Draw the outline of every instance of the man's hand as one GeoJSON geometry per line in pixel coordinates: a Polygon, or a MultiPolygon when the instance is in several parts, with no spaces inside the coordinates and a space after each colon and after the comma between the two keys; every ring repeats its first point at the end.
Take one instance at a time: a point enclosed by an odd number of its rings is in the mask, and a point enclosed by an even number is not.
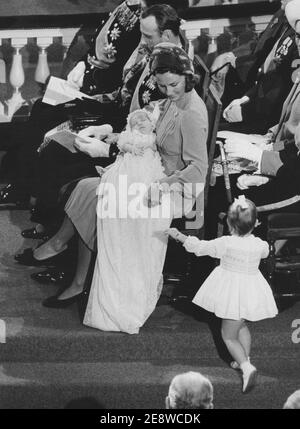
{"type": "Polygon", "coordinates": [[[78,133],[78,137],[83,138],[89,137],[90,138],[95,138],[101,140],[108,136],[112,133],[113,130],[110,124],[102,124],[104,125],[94,126],[90,126],[82,130],[78,133]]]}
{"type": "Polygon", "coordinates": [[[132,149],[131,153],[134,155],[139,156],[143,156],[145,152],[145,148],[141,146],[133,146],[132,149]]]}
{"type": "Polygon", "coordinates": [[[83,137],[77,137],[75,140],[74,146],[80,151],[87,154],[93,158],[102,157],[109,157],[109,147],[111,147],[102,141],[96,138],[87,137],[81,138],[83,137]]]}
{"type": "Polygon", "coordinates": [[[80,61],[69,73],[67,77],[67,81],[78,90],[82,87],[83,83],[84,74],[86,67],[84,61],[80,61]]]}
{"type": "Polygon", "coordinates": [[[258,175],[252,174],[254,175],[243,174],[238,178],[237,183],[237,187],[242,190],[248,189],[249,187],[254,186],[260,186],[266,184],[270,179],[264,176],[258,175]]]}
{"type": "Polygon", "coordinates": [[[224,148],[229,158],[235,159],[240,158],[259,163],[262,155],[262,150],[255,145],[246,141],[240,141],[228,139],[227,138],[224,148]]]}
{"type": "Polygon", "coordinates": [[[223,117],[229,122],[241,122],[243,119],[242,114],[241,105],[249,101],[249,97],[245,96],[241,98],[233,100],[225,109],[223,112],[223,117]]]}

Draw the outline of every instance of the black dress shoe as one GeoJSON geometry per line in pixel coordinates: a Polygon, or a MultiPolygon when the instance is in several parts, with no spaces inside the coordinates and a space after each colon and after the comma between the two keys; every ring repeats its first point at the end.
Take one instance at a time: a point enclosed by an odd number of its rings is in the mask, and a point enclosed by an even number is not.
{"type": "Polygon", "coordinates": [[[24,238],[35,239],[42,239],[46,241],[50,238],[48,234],[44,231],[42,232],[38,232],[34,226],[33,228],[27,229],[22,231],[21,234],[24,238]]]}
{"type": "Polygon", "coordinates": [[[42,260],[38,260],[34,258],[33,251],[34,249],[30,248],[26,248],[23,252],[24,253],[16,254],[14,258],[20,264],[28,266],[39,266],[56,265],[60,259],[64,256],[66,251],[64,251],[56,255],[42,260]]]}
{"type": "Polygon", "coordinates": [[[57,269],[48,269],[44,271],[31,274],[31,278],[39,283],[44,284],[64,285],[64,284],[70,280],[70,274],[65,272],[65,271],[57,269]]]}
{"type": "Polygon", "coordinates": [[[18,208],[22,209],[23,208],[28,208],[29,201],[28,197],[21,194],[20,190],[17,189],[15,185],[11,184],[9,184],[0,190],[0,205],[14,205],[18,208]]]}
{"type": "Polygon", "coordinates": [[[73,304],[78,301],[83,296],[83,292],[80,293],[70,298],[64,299],[58,299],[59,295],[52,296],[44,300],[42,303],[43,306],[49,308],[65,308],[73,304]]]}

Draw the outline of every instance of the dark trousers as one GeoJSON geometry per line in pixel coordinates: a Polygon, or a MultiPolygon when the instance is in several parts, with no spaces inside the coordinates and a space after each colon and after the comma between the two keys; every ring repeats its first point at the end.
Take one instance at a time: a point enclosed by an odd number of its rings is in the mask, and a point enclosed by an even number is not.
{"type": "Polygon", "coordinates": [[[72,181],[89,176],[89,177],[98,176],[95,165],[100,165],[104,167],[111,163],[111,160],[107,158],[93,158],[81,152],[73,153],[55,141],[51,141],[41,152],[38,159],[38,174],[34,186],[37,199],[34,213],[31,220],[42,224],[46,226],[56,225],[60,223],[64,215],[64,205],[61,200],[60,195],[60,191],[63,186],[72,181]]]}

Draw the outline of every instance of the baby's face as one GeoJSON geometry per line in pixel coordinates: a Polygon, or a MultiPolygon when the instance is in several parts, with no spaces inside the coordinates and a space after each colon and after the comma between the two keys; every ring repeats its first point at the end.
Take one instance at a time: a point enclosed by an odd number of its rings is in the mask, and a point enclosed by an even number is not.
{"type": "Polygon", "coordinates": [[[150,134],[153,130],[152,124],[146,113],[142,112],[138,112],[133,116],[132,116],[130,120],[130,124],[131,130],[136,130],[143,134],[150,134]]]}

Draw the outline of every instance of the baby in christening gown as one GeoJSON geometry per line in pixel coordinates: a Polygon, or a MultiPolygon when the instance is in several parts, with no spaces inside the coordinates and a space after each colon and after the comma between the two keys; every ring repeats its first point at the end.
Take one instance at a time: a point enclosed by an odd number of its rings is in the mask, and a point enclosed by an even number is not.
{"type": "Polygon", "coordinates": [[[171,216],[164,215],[163,207],[169,204],[169,195],[165,194],[160,205],[151,208],[147,206],[145,197],[149,185],[165,176],[159,154],[156,149],[154,128],[156,119],[155,114],[151,114],[144,110],[138,110],[129,115],[126,129],[120,136],[118,144],[121,152],[112,166],[103,174],[98,191],[97,226],[98,254],[88,303],[84,321],[86,325],[107,331],[119,331],[136,334],[154,309],[160,294],[162,285],[162,271],[167,245],[167,241],[164,231],[171,223],[171,216]],[[156,213],[152,216],[155,209],[156,213]]]}

